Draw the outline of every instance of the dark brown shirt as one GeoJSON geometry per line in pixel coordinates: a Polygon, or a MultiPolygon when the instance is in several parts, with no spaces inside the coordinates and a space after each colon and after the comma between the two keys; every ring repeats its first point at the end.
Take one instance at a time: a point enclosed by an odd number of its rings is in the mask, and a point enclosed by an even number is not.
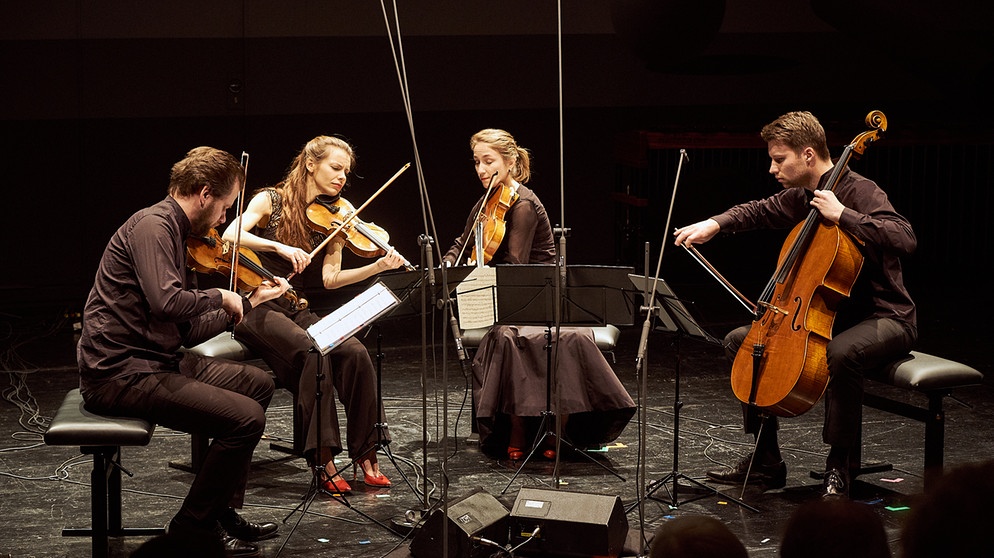
{"type": "Polygon", "coordinates": [[[222,298],[219,289],[197,290],[196,273],[187,267],[186,239],[191,230],[190,221],[174,198],[168,197],[157,204],[136,212],[116,231],[104,251],[83,312],[81,337],[77,350],[82,386],[91,386],[133,374],[177,370],[177,351],[182,345],[193,346],[223,331],[227,327],[228,317],[221,308],[222,298]]]}
{"type": "MultiPolygon", "coordinates": [[[[838,199],[845,207],[839,223],[840,228],[862,243],[859,248],[864,257],[863,265],[849,298],[838,311],[835,331],[847,328],[866,318],[893,318],[916,330],[916,307],[904,284],[901,257],[911,255],[917,247],[916,237],[909,222],[895,210],[884,191],[874,182],[850,170],[845,170],[834,191],[838,199]]],[[[766,228],[790,228],[804,220],[812,209],[809,204],[814,194],[804,188],[787,188],[767,198],[738,205],[713,218],[719,225],[722,232],[734,232],[766,228]]],[[[822,176],[821,183],[826,182],[830,172],[822,176]]]]}

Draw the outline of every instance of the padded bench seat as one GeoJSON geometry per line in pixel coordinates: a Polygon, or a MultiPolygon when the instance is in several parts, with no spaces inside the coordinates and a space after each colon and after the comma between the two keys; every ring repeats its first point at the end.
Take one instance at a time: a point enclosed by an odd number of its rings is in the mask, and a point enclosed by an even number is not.
{"type": "Polygon", "coordinates": [[[924,459],[925,485],[927,490],[931,478],[942,472],[944,454],[944,432],[945,418],[942,400],[956,389],[979,385],[983,382],[983,374],[972,367],[950,360],[916,351],[912,351],[909,355],[884,368],[878,374],[866,376],[871,381],[921,393],[928,399],[924,407],[888,398],[868,390],[864,394],[863,405],[922,422],[925,426],[924,459]]]}
{"type": "MultiPolygon", "coordinates": [[[[608,324],[604,326],[563,326],[562,329],[568,329],[578,327],[587,327],[593,332],[595,344],[603,352],[611,355],[613,363],[615,360],[613,352],[617,345],[620,335],[620,331],[616,326],[608,324]]],[[[463,346],[470,348],[478,348],[483,339],[490,330],[490,327],[463,330],[461,334],[463,346]]]]}
{"type": "Polygon", "coordinates": [[[145,446],[150,442],[156,425],[144,419],[98,415],[85,409],[80,391],[77,387],[67,394],[44,436],[45,444],[55,446],[79,446],[81,453],[93,455],[93,467],[91,473],[91,529],[62,529],[62,536],[92,536],[92,557],[105,558],[109,554],[108,537],[138,535],[148,536],[162,534],[165,528],[126,528],[122,527],[121,471],[134,476],[121,466],[121,446],[145,446]]]}

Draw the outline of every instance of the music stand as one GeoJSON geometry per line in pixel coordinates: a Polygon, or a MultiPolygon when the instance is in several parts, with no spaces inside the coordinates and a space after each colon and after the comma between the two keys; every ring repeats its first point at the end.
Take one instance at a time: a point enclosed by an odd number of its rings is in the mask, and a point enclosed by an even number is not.
{"type": "MultiPolygon", "coordinates": [[[[715,344],[721,344],[718,340],[698,325],[691,312],[683,302],[663,279],[658,279],[655,283],[655,296],[660,305],[647,311],[654,312],[660,323],[655,329],[676,334],[676,350],[674,370],[673,433],[673,464],[671,472],[646,486],[646,492],[627,508],[626,512],[631,511],[645,498],[659,499],[653,494],[661,488],[665,488],[672,499],[662,501],[677,509],[681,503],[687,503],[717,494],[755,512],[760,511],[742,501],[726,495],[712,487],[704,484],[679,471],[679,417],[683,403],[680,398],[680,367],[682,358],[681,341],[683,337],[691,337],[715,344]],[[679,488],[698,492],[696,495],[681,502],[679,496],[679,488]],[[680,480],[690,482],[693,486],[681,485],[680,480]]],[[[635,288],[643,288],[648,291],[653,279],[645,276],[633,274],[628,276],[635,288]]]]}
{"type": "MultiPolygon", "coordinates": [[[[370,283],[382,283],[394,293],[401,302],[385,314],[382,318],[396,318],[420,315],[422,311],[419,305],[415,304],[412,295],[416,292],[420,293],[426,276],[426,270],[384,272],[375,277],[370,283]]],[[[468,266],[460,266],[446,269],[449,293],[455,290],[456,286],[468,276],[474,267],[468,266]]],[[[444,287],[441,277],[441,269],[433,269],[436,279],[432,297],[433,301],[441,298],[444,287]]]]}
{"type": "MultiPolygon", "coordinates": [[[[399,303],[397,297],[382,283],[377,282],[347,303],[305,330],[312,343],[309,353],[318,359],[316,368],[315,401],[316,439],[321,442],[321,413],[323,393],[321,387],[324,376],[324,356],[337,346],[374,321],[399,303]]],[[[399,534],[390,527],[352,506],[344,494],[331,493],[323,489],[320,479],[319,471],[324,471],[326,464],[320,462],[320,452],[316,450],[310,485],[301,502],[283,519],[284,524],[297,510],[301,513],[275,555],[279,556],[318,493],[323,491],[337,501],[369,520],[380,525],[395,534],[399,534]]],[[[356,460],[352,460],[345,467],[337,468],[333,477],[348,468],[356,460]]]]}
{"type": "MultiPolygon", "coordinates": [[[[554,305],[559,303],[552,294],[554,282],[558,280],[557,266],[547,264],[495,265],[496,279],[494,301],[495,324],[544,326],[546,330],[546,406],[531,450],[510,479],[507,490],[548,436],[553,435],[554,417],[559,409],[552,410],[553,348],[553,319],[554,305]]],[[[559,325],[567,327],[605,325],[610,320],[628,326],[633,320],[632,304],[626,297],[627,274],[633,270],[629,267],[605,267],[585,266],[572,273],[572,268],[567,268],[567,276],[576,282],[568,287],[566,299],[570,304],[571,315],[559,325]],[[569,300],[571,294],[577,294],[577,301],[569,300]]],[[[575,451],[607,471],[624,480],[618,473],[582,451],[575,451]]],[[[576,450],[574,445],[560,436],[559,441],[576,450]]]]}

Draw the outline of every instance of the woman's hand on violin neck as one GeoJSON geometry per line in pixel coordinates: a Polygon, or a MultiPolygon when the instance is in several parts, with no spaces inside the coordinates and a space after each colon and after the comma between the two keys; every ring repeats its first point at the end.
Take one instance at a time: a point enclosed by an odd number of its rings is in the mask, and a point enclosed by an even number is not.
{"type": "Polygon", "coordinates": [[[272,281],[264,281],[252,292],[248,298],[253,307],[264,302],[281,297],[289,290],[290,286],[289,282],[285,279],[280,277],[274,277],[272,281]]]}
{"type": "Polygon", "coordinates": [[[279,244],[276,250],[278,255],[290,262],[293,266],[295,274],[303,271],[311,262],[311,257],[309,253],[302,249],[289,246],[283,244],[279,244]]]}
{"type": "Polygon", "coordinates": [[[383,269],[384,271],[398,268],[404,265],[405,259],[394,250],[390,250],[386,255],[382,257],[377,261],[377,265],[383,269]]]}

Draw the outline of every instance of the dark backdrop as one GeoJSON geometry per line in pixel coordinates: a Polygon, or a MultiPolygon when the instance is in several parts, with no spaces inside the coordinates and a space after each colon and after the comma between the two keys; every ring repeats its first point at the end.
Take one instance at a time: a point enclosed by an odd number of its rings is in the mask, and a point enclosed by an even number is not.
{"type": "MultiPolygon", "coordinates": [[[[993,54],[991,21],[965,1],[902,3],[899,11],[883,0],[855,2],[706,2],[586,0],[566,3],[561,19],[555,2],[520,0],[496,3],[445,0],[401,5],[398,22],[392,6],[359,1],[283,2],[252,0],[145,2],[65,0],[52,2],[6,1],[0,29],[0,167],[5,209],[0,306],[5,313],[80,311],[106,239],[132,212],[164,197],[170,166],[192,147],[205,144],[250,156],[249,189],[275,183],[305,141],[318,134],[341,134],[357,147],[356,178],[344,195],[358,206],[405,163],[419,160],[435,225],[427,228],[444,250],[460,230],[479,188],[473,172],[467,138],[482,127],[504,127],[534,153],[532,185],[558,223],[569,227],[567,263],[642,266],[644,242],[652,244],[652,272],[665,231],[679,148],[691,154],[681,179],[670,228],[717,213],[729,205],[776,191],[758,129],[787,110],[809,109],[823,119],[835,155],[865,127],[861,121],[872,108],[887,113],[890,131],[855,167],[881,184],[919,232],[920,251],[909,263],[909,282],[930,311],[966,324],[979,318],[950,308],[990,308],[982,267],[991,251],[990,206],[993,122],[988,97],[993,54]],[[414,131],[413,138],[397,75],[406,78],[414,131]]],[[[426,228],[415,165],[364,211],[364,218],[385,228],[402,254],[418,264],[418,237],[426,228]]],[[[783,235],[769,234],[711,242],[706,252],[752,295],[766,281],[783,235]]],[[[663,275],[717,313],[736,305],[682,253],[667,248],[663,275]]]]}

